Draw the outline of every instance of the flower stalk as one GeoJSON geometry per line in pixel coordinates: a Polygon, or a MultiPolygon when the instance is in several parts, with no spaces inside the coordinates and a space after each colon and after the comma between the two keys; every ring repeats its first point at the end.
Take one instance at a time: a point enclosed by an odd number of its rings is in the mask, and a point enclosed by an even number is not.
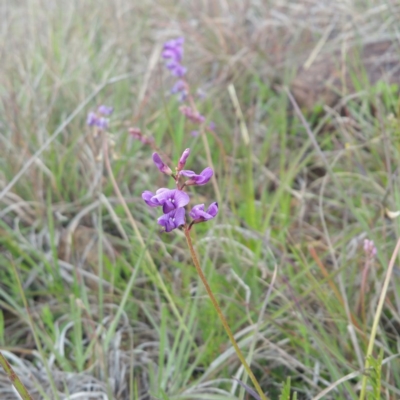
{"type": "Polygon", "coordinates": [[[208,295],[213,305],[230,340],[233,346],[238,357],[247,373],[254,385],[258,394],[259,394],[261,400],[269,400],[263,392],[258,382],[250,368],[237,343],[226,319],[222,312],[220,307],[202,270],[196,253],[193,246],[189,230],[186,225],[183,229],[186,239],[191,255],[194,264],[197,272],[204,285],[208,295]]]}

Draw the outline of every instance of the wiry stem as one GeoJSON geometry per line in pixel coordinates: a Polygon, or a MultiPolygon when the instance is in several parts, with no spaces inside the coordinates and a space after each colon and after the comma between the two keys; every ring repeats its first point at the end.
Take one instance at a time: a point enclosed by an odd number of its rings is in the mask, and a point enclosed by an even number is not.
{"type": "Polygon", "coordinates": [[[0,351],[0,363],[4,370],[8,378],[19,394],[23,400],[32,400],[32,398],[26,388],[4,356],[0,351]]]}
{"type": "Polygon", "coordinates": [[[229,338],[236,352],[238,357],[255,387],[259,395],[261,400],[269,400],[263,392],[258,382],[250,368],[237,343],[226,319],[223,314],[202,270],[198,259],[192,243],[189,229],[185,225],[184,232],[187,242],[192,258],[194,264],[197,272],[204,285],[208,295],[218,315],[229,338]]]}

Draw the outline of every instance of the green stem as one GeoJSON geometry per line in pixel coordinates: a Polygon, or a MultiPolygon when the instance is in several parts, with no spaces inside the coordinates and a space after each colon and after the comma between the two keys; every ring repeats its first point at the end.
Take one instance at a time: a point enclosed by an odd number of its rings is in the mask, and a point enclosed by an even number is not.
{"type": "Polygon", "coordinates": [[[263,392],[258,382],[250,368],[237,343],[225,317],[224,316],[202,270],[191,240],[190,232],[186,225],[184,228],[184,232],[187,242],[192,258],[194,264],[197,272],[204,285],[208,295],[218,315],[229,338],[236,352],[238,357],[255,387],[259,395],[261,400],[268,400],[266,396],[263,392]]]}
{"type": "Polygon", "coordinates": [[[390,260],[386,276],[383,285],[381,294],[375,315],[372,328],[367,351],[365,363],[365,368],[364,375],[362,379],[362,385],[360,393],[359,400],[364,400],[366,392],[367,380],[368,376],[366,375],[367,371],[370,366],[370,357],[372,354],[373,349],[378,326],[387,292],[397,255],[400,249],[400,238],[399,238],[396,245],[395,249],[390,260]]]}
{"type": "Polygon", "coordinates": [[[4,370],[7,376],[23,400],[32,400],[32,398],[29,393],[28,391],[19,378],[15,372],[2,353],[0,351],[0,363],[4,370]]]}

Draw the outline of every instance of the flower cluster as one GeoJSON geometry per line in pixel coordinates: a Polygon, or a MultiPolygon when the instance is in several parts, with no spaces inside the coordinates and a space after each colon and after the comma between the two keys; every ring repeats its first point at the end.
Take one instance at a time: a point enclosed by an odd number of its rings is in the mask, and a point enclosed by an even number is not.
{"type": "Polygon", "coordinates": [[[107,129],[109,124],[109,119],[105,116],[110,116],[113,112],[113,107],[109,107],[104,105],[100,105],[97,110],[96,112],[89,112],[86,122],[88,126],[95,126],[100,129],[103,130],[107,129]]]}
{"type": "MultiPolygon", "coordinates": [[[[208,183],[213,174],[213,170],[207,166],[199,175],[190,170],[183,169],[190,154],[190,149],[186,149],[182,154],[177,165],[175,174],[163,161],[158,153],[153,153],[153,161],[159,170],[163,173],[172,177],[175,181],[176,185],[176,189],[160,188],[154,194],[150,191],[144,191],[141,196],[148,206],[153,207],[162,207],[163,215],[157,220],[158,224],[165,228],[165,232],[169,232],[181,226],[186,226],[185,209],[190,200],[189,196],[184,190],[185,187],[193,185],[199,186],[208,183]],[[181,177],[185,177],[190,178],[182,184],[179,183],[181,177]]],[[[189,213],[192,220],[186,229],[190,229],[194,224],[210,220],[216,216],[218,212],[218,204],[215,202],[210,205],[206,212],[204,204],[195,205],[189,213]]]]}

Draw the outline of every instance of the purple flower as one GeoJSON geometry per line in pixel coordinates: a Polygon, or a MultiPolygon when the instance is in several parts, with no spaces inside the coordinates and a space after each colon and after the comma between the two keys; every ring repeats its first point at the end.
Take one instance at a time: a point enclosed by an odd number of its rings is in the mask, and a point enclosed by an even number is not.
{"type": "Polygon", "coordinates": [[[214,123],[212,120],[209,124],[208,128],[212,131],[215,131],[216,127],[215,123],[214,123]]]}
{"type": "Polygon", "coordinates": [[[172,175],[172,170],[165,164],[164,163],[158,153],[154,152],[152,156],[152,158],[155,164],[159,170],[163,173],[168,175],[172,175]]]}
{"type": "Polygon", "coordinates": [[[112,114],[114,109],[112,108],[114,107],[109,107],[105,105],[100,105],[98,108],[98,113],[108,116],[112,114]]]}
{"type": "Polygon", "coordinates": [[[162,188],[157,190],[155,195],[151,191],[146,191],[142,193],[142,197],[146,204],[151,207],[155,207],[162,206],[164,214],[171,212],[172,210],[186,206],[189,202],[189,198],[188,194],[181,190],[173,189],[162,188]]]}
{"type": "Polygon", "coordinates": [[[171,61],[166,64],[167,69],[168,69],[171,71],[172,75],[180,78],[184,76],[186,74],[187,70],[187,68],[183,66],[178,62],[174,61],[171,61]]]}
{"type": "Polygon", "coordinates": [[[97,124],[97,120],[98,118],[95,112],[89,112],[86,122],[88,126],[95,126],[97,124]]]}
{"type": "Polygon", "coordinates": [[[194,185],[200,186],[205,184],[209,182],[209,181],[213,175],[213,171],[210,167],[206,167],[198,176],[195,172],[188,170],[184,170],[180,171],[180,175],[182,175],[190,178],[189,180],[185,182],[186,187],[187,186],[194,185]]]}
{"type": "Polygon", "coordinates": [[[86,122],[88,126],[95,126],[103,130],[107,129],[108,128],[109,120],[105,118],[101,117],[99,117],[96,113],[92,112],[90,112],[87,117],[87,118],[86,122]]]}
{"type": "Polygon", "coordinates": [[[199,136],[199,131],[195,130],[194,130],[192,131],[191,132],[191,136],[195,137],[199,136]]]}
{"type": "Polygon", "coordinates": [[[185,149],[181,156],[181,157],[178,163],[178,168],[177,166],[178,171],[181,171],[184,167],[186,163],[188,157],[190,153],[190,149],[188,148],[186,149],[185,149]]]}
{"type": "Polygon", "coordinates": [[[177,228],[180,226],[185,224],[185,212],[184,208],[177,208],[165,214],[159,218],[158,217],[157,223],[165,228],[165,231],[168,232],[172,231],[172,230],[177,228]]]}
{"type": "Polygon", "coordinates": [[[196,223],[206,221],[207,221],[214,218],[218,213],[218,204],[219,203],[215,202],[208,207],[207,211],[204,211],[204,204],[200,204],[193,207],[189,214],[193,219],[195,224],[196,223]]]}

